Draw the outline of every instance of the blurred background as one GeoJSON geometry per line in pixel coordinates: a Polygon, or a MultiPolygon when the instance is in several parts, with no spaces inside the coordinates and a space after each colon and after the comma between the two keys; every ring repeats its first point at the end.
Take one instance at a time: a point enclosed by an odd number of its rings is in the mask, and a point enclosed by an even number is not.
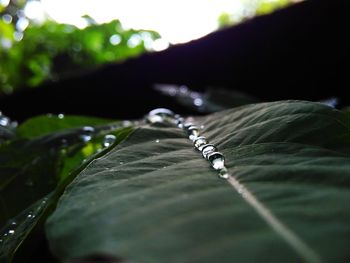
{"type": "Polygon", "coordinates": [[[301,0],[184,0],[172,1],[150,0],[146,1],[124,0],[40,0],[0,0],[0,96],[8,95],[19,89],[26,89],[38,86],[45,80],[51,80],[55,81],[68,77],[72,74],[107,63],[125,60],[139,55],[144,52],[154,52],[163,50],[174,44],[183,43],[202,37],[220,28],[240,23],[255,16],[270,13],[277,9],[282,8],[301,0]]]}

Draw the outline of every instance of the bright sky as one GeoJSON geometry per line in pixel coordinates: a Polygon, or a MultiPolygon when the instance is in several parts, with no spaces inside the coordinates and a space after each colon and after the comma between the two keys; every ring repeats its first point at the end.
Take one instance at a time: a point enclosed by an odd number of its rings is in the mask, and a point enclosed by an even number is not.
{"type": "Polygon", "coordinates": [[[76,0],[41,0],[41,3],[36,1],[29,2],[25,10],[26,15],[31,18],[40,18],[45,13],[55,20],[62,23],[70,23],[82,28],[86,25],[86,21],[81,17],[86,14],[93,18],[99,23],[108,22],[114,19],[119,19],[125,28],[146,29],[151,29],[159,32],[166,41],[173,43],[179,43],[184,42],[201,37],[217,29],[219,15],[224,12],[234,13],[240,15],[247,11],[247,7],[251,7],[259,0],[170,0],[76,0]]]}

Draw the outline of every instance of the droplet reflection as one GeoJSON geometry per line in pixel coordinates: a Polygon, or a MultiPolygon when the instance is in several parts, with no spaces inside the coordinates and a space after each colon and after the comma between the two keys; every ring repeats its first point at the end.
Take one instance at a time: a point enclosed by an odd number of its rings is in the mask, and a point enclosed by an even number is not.
{"type": "Polygon", "coordinates": [[[224,168],[225,167],[224,162],[224,156],[219,152],[213,152],[207,155],[207,159],[208,159],[212,166],[215,170],[220,170],[224,168]]]}
{"type": "Polygon", "coordinates": [[[113,134],[109,134],[105,136],[103,142],[103,147],[108,147],[112,145],[116,140],[116,136],[112,135],[113,134]]]}

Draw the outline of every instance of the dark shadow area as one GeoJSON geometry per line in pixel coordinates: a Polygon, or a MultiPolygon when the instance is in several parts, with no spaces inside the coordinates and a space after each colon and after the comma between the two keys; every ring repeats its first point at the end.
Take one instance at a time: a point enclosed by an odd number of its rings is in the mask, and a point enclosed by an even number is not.
{"type": "Polygon", "coordinates": [[[237,26],[221,30],[195,41],[185,44],[174,46],[162,52],[146,54],[119,64],[107,65],[97,70],[56,82],[47,83],[35,89],[23,91],[0,99],[0,109],[14,119],[22,120],[34,115],[51,112],[58,113],[80,114],[118,118],[131,118],[143,116],[150,109],[164,106],[180,113],[191,113],[170,98],[166,97],[151,89],[153,83],[167,83],[186,84],[192,89],[201,91],[210,86],[219,86],[240,91],[267,101],[286,99],[320,100],[332,96],[337,96],[345,106],[350,102],[346,89],[348,85],[350,42],[348,37],[350,2],[342,0],[309,0],[271,14],[253,19],[237,26]]]}

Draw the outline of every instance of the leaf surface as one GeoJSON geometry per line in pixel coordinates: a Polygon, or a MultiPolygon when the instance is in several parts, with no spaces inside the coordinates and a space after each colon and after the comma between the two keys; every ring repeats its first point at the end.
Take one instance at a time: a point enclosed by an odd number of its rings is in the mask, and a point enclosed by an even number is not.
{"type": "Polygon", "coordinates": [[[295,101],[284,101],[249,105],[195,119],[196,124],[203,124],[202,133],[226,155],[226,163],[232,175],[230,181],[220,180],[208,164],[194,148],[181,130],[174,127],[159,127],[145,126],[135,131],[130,137],[107,154],[89,164],[66,189],[55,211],[46,224],[47,234],[53,253],[63,260],[97,254],[109,254],[139,262],[246,262],[347,262],[350,257],[348,246],[350,239],[350,214],[347,203],[350,198],[349,120],[343,113],[318,103],[295,101]]]}
{"type": "Polygon", "coordinates": [[[46,122],[46,117],[41,117],[30,120],[24,126],[22,137],[29,137],[10,141],[0,146],[0,262],[10,261],[17,249],[38,224],[42,224],[54,207],[64,189],[80,171],[84,167],[94,159],[104,154],[127,137],[132,132],[133,128],[115,124],[101,125],[105,120],[96,119],[75,116],[65,118],[64,120],[58,119],[46,122]],[[107,148],[102,146],[105,134],[115,135],[115,142],[107,148]],[[77,128],[71,128],[88,123],[97,125],[96,127],[88,126],[77,128]],[[29,127],[35,127],[36,131],[31,132],[29,127]],[[47,134],[48,129],[53,132],[47,134]],[[39,135],[42,130],[43,134],[39,135]]]}

